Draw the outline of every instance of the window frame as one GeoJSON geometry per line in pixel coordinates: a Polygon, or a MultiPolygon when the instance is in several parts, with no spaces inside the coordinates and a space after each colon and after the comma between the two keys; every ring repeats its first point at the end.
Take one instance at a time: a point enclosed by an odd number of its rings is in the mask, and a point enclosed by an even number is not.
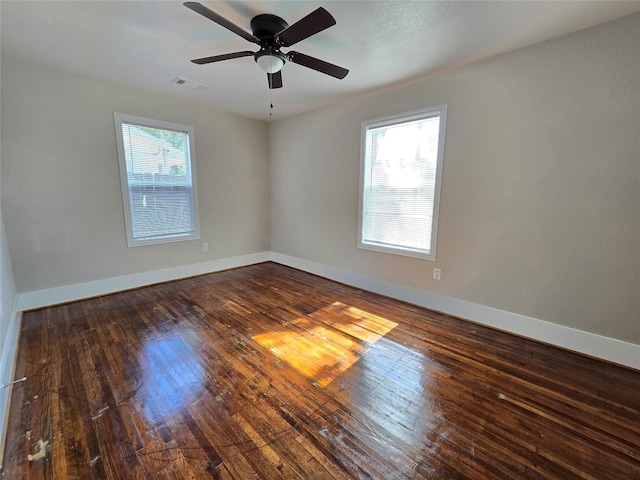
{"type": "Polygon", "coordinates": [[[360,189],[359,194],[358,236],[358,248],[435,261],[436,257],[437,234],[442,176],[446,124],[447,104],[439,105],[385,116],[363,121],[361,125],[360,189]],[[368,137],[368,132],[377,128],[415,121],[424,118],[429,118],[435,116],[439,117],[438,151],[436,158],[436,168],[430,246],[428,251],[414,248],[373,243],[364,238],[366,180],[370,170],[370,157],[368,137]]]}
{"type": "Polygon", "coordinates": [[[175,123],[122,113],[114,112],[115,128],[121,186],[121,192],[123,201],[127,246],[131,247],[187,241],[200,239],[200,229],[196,178],[197,180],[196,168],[194,127],[175,123]],[[131,210],[130,186],[128,178],[124,145],[123,126],[128,124],[150,128],[175,131],[186,134],[187,144],[185,150],[188,164],[187,168],[190,179],[190,187],[193,222],[193,233],[185,234],[174,234],[136,239],[133,234],[133,220],[131,210]]]}

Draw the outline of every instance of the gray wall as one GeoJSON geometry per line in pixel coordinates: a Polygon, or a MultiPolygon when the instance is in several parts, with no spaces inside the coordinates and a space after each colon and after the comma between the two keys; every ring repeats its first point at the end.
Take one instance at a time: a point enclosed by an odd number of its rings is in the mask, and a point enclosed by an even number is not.
{"type": "Polygon", "coordinates": [[[634,16],[334,106],[273,123],[269,128],[272,204],[272,251],[418,288],[633,343],[640,344],[640,87],[640,14],[634,16]],[[360,147],[360,125],[363,120],[445,103],[448,107],[436,262],[358,249],[357,242],[360,147]],[[432,280],[432,269],[442,268],[442,281],[432,280]]]}
{"type": "Polygon", "coordinates": [[[32,65],[16,59],[2,57],[2,204],[18,293],[236,256],[269,250],[270,229],[267,128],[264,123],[173,99],[32,65]],[[114,111],[194,126],[201,240],[128,248],[126,241],[113,116],[114,111]],[[209,242],[209,252],[203,253],[202,242],[209,242]]]}

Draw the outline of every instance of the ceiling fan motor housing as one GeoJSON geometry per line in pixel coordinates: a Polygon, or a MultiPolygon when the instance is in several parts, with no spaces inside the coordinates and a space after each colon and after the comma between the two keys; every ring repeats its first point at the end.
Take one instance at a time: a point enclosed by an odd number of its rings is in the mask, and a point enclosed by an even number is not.
{"type": "Polygon", "coordinates": [[[252,18],[251,23],[251,28],[253,35],[259,39],[261,46],[270,45],[278,45],[275,36],[289,26],[287,22],[282,18],[272,14],[261,14],[252,18]]]}

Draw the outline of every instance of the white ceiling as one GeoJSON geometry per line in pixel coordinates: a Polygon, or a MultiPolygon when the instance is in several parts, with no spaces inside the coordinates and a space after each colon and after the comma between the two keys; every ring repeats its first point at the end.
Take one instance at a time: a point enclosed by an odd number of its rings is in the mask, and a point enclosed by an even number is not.
{"type": "Polygon", "coordinates": [[[256,46],[175,1],[2,1],[0,5],[2,54],[16,56],[63,70],[194,101],[248,117],[265,120],[281,118],[354,96],[543,41],[640,11],[640,1],[285,1],[200,1],[206,6],[249,32],[250,18],[259,13],[274,13],[292,24],[321,5],[336,18],[336,25],[283,51],[295,50],[350,69],[343,81],[288,62],[282,70],[284,88],[270,91],[264,74],[250,56],[201,66],[190,63],[190,59],[244,50],[257,50],[256,46]],[[205,91],[192,90],[170,82],[178,76],[211,87],[205,91]],[[273,116],[269,117],[271,101],[274,105],[273,116]]]}

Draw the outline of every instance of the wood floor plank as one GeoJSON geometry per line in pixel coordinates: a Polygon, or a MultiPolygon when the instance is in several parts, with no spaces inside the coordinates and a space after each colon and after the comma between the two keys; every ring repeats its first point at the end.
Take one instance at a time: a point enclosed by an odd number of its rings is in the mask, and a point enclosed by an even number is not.
{"type": "Polygon", "coordinates": [[[640,478],[640,372],[602,362],[354,288],[269,262],[23,313],[15,376],[28,378],[13,387],[2,478],[21,479],[241,479],[443,479],[561,479],[636,480],[640,478]]]}

